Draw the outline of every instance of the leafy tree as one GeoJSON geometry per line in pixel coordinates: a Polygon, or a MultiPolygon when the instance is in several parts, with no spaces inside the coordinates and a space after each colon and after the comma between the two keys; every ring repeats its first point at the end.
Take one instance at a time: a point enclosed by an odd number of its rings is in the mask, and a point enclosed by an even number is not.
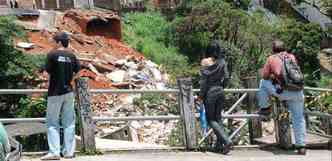
{"type": "Polygon", "coordinates": [[[318,54],[320,50],[320,44],[322,37],[322,32],[318,24],[306,23],[299,22],[293,19],[284,18],[283,22],[278,27],[276,31],[276,35],[285,42],[289,51],[295,54],[298,60],[300,65],[304,72],[306,76],[306,82],[308,85],[312,85],[316,86],[315,83],[316,80],[319,79],[319,69],[320,67],[318,58],[318,54]]]}
{"type": "Polygon", "coordinates": [[[233,76],[239,78],[239,79],[249,75],[256,75],[258,70],[264,62],[267,54],[270,52],[271,41],[273,38],[273,33],[274,27],[267,23],[262,12],[256,12],[251,15],[248,14],[243,10],[235,8],[227,2],[215,0],[210,0],[206,1],[203,1],[193,7],[190,15],[176,19],[173,23],[174,29],[173,41],[181,50],[181,52],[186,54],[190,58],[191,62],[196,62],[202,57],[204,57],[206,49],[213,35],[220,35],[224,47],[227,48],[227,53],[226,58],[231,65],[229,66],[233,72],[233,76]]]}
{"type": "Polygon", "coordinates": [[[332,18],[332,1],[330,0],[320,0],[320,2],[322,5],[323,10],[325,10],[328,16],[332,18]]]}
{"type": "MultiPolygon", "coordinates": [[[[37,81],[34,81],[35,76],[35,72],[38,67],[39,63],[35,61],[38,58],[30,56],[24,54],[13,46],[13,41],[14,37],[24,37],[24,33],[23,28],[16,25],[13,20],[16,19],[13,17],[0,17],[0,72],[0,88],[6,89],[15,88],[28,88],[38,83],[37,81]]],[[[0,95],[1,109],[1,115],[6,117],[15,115],[18,110],[19,104],[19,99],[26,96],[20,95],[0,95]]]]}

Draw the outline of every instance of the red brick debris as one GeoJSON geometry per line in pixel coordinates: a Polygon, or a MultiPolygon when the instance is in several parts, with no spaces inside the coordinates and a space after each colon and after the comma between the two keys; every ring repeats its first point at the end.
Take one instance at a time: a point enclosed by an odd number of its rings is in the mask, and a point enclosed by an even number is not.
{"type": "MultiPolygon", "coordinates": [[[[136,51],[121,41],[121,24],[120,17],[114,12],[107,12],[79,10],[75,9],[66,11],[62,14],[57,14],[55,26],[58,31],[65,31],[71,34],[70,48],[80,60],[82,65],[85,69],[81,71],[81,76],[86,76],[90,78],[89,82],[90,88],[115,88],[110,80],[106,79],[104,75],[98,75],[89,69],[89,64],[91,64],[101,72],[110,72],[115,69],[114,61],[130,57],[138,61],[145,59],[142,54],[136,51]]],[[[30,54],[47,54],[53,47],[53,42],[52,38],[56,31],[38,30],[28,30],[27,33],[28,41],[34,44],[34,47],[30,49],[21,49],[30,54]]],[[[37,25],[37,21],[35,19],[21,18],[25,21],[28,21],[37,25]]],[[[23,42],[19,38],[16,42],[23,42]]]]}

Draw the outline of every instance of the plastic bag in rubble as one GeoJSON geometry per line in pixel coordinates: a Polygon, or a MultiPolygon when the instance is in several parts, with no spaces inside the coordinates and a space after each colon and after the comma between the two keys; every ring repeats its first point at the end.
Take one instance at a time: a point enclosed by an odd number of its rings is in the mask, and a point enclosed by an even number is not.
{"type": "Polygon", "coordinates": [[[151,78],[148,77],[150,76],[142,72],[140,72],[136,74],[132,77],[135,79],[141,80],[143,81],[147,81],[151,78]]]}

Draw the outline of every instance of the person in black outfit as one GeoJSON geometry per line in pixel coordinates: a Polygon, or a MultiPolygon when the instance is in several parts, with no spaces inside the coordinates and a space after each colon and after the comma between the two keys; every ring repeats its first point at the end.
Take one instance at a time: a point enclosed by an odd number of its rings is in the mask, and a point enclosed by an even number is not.
{"type": "Polygon", "coordinates": [[[10,8],[14,8],[14,5],[12,0],[10,0],[9,4],[10,2],[10,8]]]}
{"type": "Polygon", "coordinates": [[[55,49],[48,53],[47,58],[46,65],[45,69],[49,75],[49,83],[47,103],[47,127],[48,131],[47,134],[49,149],[49,153],[41,158],[41,160],[60,160],[60,153],[66,158],[73,158],[75,150],[75,120],[74,99],[73,88],[71,83],[76,74],[79,72],[80,66],[79,62],[74,54],[68,49],[69,43],[69,35],[63,32],[55,34],[54,39],[56,44],[55,49]],[[60,152],[60,137],[59,133],[60,121],[64,130],[64,143],[62,152],[60,152]]]}
{"type": "Polygon", "coordinates": [[[15,0],[14,3],[14,8],[19,8],[18,2],[15,0]]]}
{"type": "MultiPolygon", "coordinates": [[[[213,64],[209,64],[201,69],[200,92],[200,96],[203,100],[204,106],[205,104],[207,120],[210,126],[214,131],[217,137],[217,145],[222,146],[222,153],[225,154],[229,153],[232,143],[226,134],[222,122],[221,117],[221,113],[224,107],[224,102],[225,98],[223,89],[226,85],[229,78],[228,73],[227,64],[224,58],[225,53],[220,46],[216,39],[211,42],[211,46],[207,49],[208,53],[211,57],[205,59],[212,59],[213,64]]],[[[219,151],[220,146],[216,148],[219,151]]]]}

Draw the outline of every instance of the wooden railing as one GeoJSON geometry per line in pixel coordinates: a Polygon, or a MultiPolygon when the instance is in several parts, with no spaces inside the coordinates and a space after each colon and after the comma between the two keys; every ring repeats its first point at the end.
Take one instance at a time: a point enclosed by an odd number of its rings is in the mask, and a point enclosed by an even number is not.
{"type": "MultiPolygon", "coordinates": [[[[88,86],[87,79],[83,78],[76,81],[76,90],[80,123],[81,123],[81,136],[83,149],[87,151],[92,151],[96,150],[95,137],[94,135],[95,131],[95,123],[99,121],[106,121],[115,122],[119,121],[162,120],[182,120],[184,131],[184,141],[185,145],[188,150],[196,149],[204,140],[206,138],[198,139],[195,120],[200,116],[194,112],[194,93],[200,91],[192,88],[192,83],[190,78],[182,78],[178,79],[178,89],[156,90],[143,90],[121,89],[89,89],[88,86]],[[117,117],[94,117],[91,106],[91,94],[121,94],[125,93],[129,94],[146,93],[170,93],[177,94],[180,111],[180,115],[172,116],[139,116],[117,117]]],[[[242,124],[230,134],[230,139],[234,138],[235,135],[240,132],[243,127],[249,126],[249,135],[251,144],[255,144],[255,138],[258,138],[262,136],[262,127],[260,119],[260,116],[254,113],[257,109],[255,101],[255,93],[258,91],[257,86],[257,79],[248,79],[246,82],[247,89],[223,89],[227,93],[243,93],[241,97],[225,112],[221,115],[224,119],[245,118],[242,124]],[[247,114],[231,114],[246,99],[247,114]]],[[[44,89],[0,89],[0,94],[21,94],[44,93],[48,91],[44,89]]],[[[2,118],[0,121],[4,123],[39,122],[45,122],[46,118],[2,118]]],[[[276,135],[276,139],[281,146],[289,146],[291,139],[282,139],[287,136],[287,133],[279,133],[276,135]]],[[[318,112],[306,112],[307,115],[313,115],[332,119],[332,115],[330,114],[318,112]]],[[[332,89],[327,89],[306,87],[305,90],[310,90],[322,92],[332,92],[332,89]]],[[[283,125],[277,122],[278,127],[283,125]]],[[[280,122],[280,119],[275,120],[280,122]]],[[[278,109],[282,109],[280,106],[278,109]]]]}

